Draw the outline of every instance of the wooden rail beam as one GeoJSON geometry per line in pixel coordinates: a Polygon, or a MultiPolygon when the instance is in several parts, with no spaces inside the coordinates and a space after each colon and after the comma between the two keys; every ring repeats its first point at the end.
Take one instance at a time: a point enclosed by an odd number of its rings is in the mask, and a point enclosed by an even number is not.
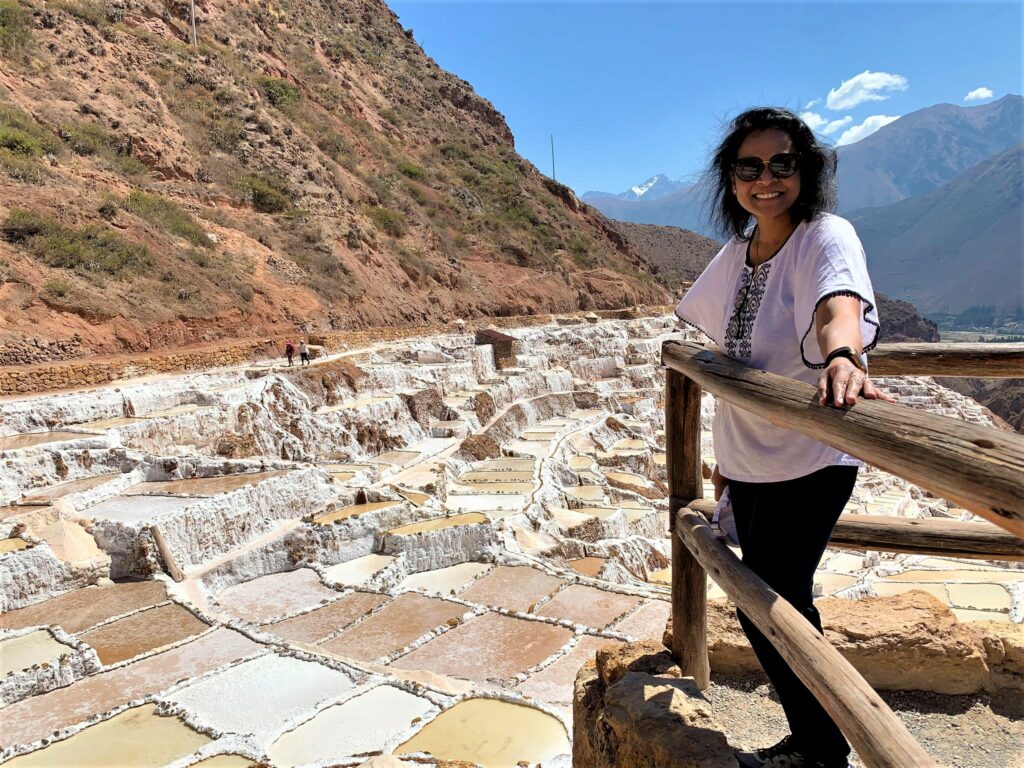
{"type": "Polygon", "coordinates": [[[676,371],[667,371],[665,412],[666,422],[666,460],[671,498],[669,524],[672,552],[672,577],[671,590],[673,625],[672,652],[683,673],[692,676],[699,689],[704,690],[710,683],[710,666],[707,647],[706,614],[707,574],[673,531],[674,512],[687,503],[703,496],[702,463],[700,453],[700,387],[676,371]]]}
{"type": "Polygon", "coordinates": [[[869,367],[872,375],[892,376],[899,375],[962,377],[1024,378],[1024,344],[994,343],[960,344],[940,343],[894,343],[878,345],[869,355],[869,367]]]}
{"type": "Polygon", "coordinates": [[[769,640],[842,730],[869,768],[934,768],[938,765],[928,756],[885,703],[852,666],[801,614],[740,562],[723,541],[717,537],[701,514],[685,507],[676,514],[676,533],[716,582],[769,640]]]}
{"type": "MultiPolygon", "coordinates": [[[[831,537],[830,546],[836,548],[870,550],[974,559],[987,559],[1011,561],[1024,561],[1024,541],[986,522],[931,518],[902,518],[893,516],[844,514],[839,519],[831,537]]],[[[711,521],[715,504],[708,499],[686,503],[681,500],[669,499],[678,509],[687,506],[711,521]]]]}
{"type": "Polygon", "coordinates": [[[810,436],[905,479],[978,514],[1019,537],[1024,538],[1024,436],[1010,433],[879,401],[862,400],[850,410],[818,405],[814,386],[748,367],[692,342],[665,341],[661,359],[667,367],[682,374],[729,403],[747,409],[779,426],[810,436]]]}
{"type": "Polygon", "coordinates": [[[988,523],[932,518],[905,518],[869,515],[841,515],[833,532],[830,546],[851,549],[865,549],[913,554],[921,554],[972,559],[990,559],[1012,561],[1024,561],[1024,541],[988,523]]]}

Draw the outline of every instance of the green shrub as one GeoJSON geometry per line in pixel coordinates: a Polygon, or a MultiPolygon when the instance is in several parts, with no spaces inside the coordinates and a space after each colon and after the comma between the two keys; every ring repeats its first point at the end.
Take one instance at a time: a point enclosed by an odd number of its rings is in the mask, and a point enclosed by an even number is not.
{"type": "Polygon", "coordinates": [[[351,153],[351,149],[343,136],[331,130],[326,130],[317,138],[317,147],[334,160],[341,156],[346,156],[351,153]]]}
{"type": "Polygon", "coordinates": [[[39,139],[24,131],[19,128],[7,126],[0,126],[0,148],[8,150],[13,153],[28,156],[38,156],[44,153],[44,148],[39,139]]]}
{"type": "Polygon", "coordinates": [[[25,48],[31,40],[31,30],[29,16],[20,6],[17,0],[0,0],[0,51],[8,55],[16,54],[25,48]]]}
{"type": "Polygon", "coordinates": [[[14,153],[6,149],[0,149],[0,173],[15,180],[30,184],[38,184],[47,176],[47,172],[36,158],[14,153]]]}
{"type": "Polygon", "coordinates": [[[52,278],[47,280],[44,286],[44,292],[52,297],[59,298],[65,297],[71,290],[72,286],[68,281],[60,278],[52,278]]]}
{"type": "Polygon", "coordinates": [[[14,107],[0,103],[0,134],[5,135],[8,142],[15,142],[31,149],[28,153],[23,150],[15,150],[9,144],[5,144],[8,148],[26,154],[58,153],[61,147],[61,142],[51,131],[37,122],[34,118],[14,107]]]}
{"type": "Polygon", "coordinates": [[[424,181],[427,177],[426,171],[421,167],[409,162],[402,162],[398,164],[399,172],[409,178],[418,181],[424,181]]]}
{"type": "Polygon", "coordinates": [[[302,91],[291,82],[279,78],[265,77],[260,79],[260,87],[268,101],[275,107],[286,112],[291,110],[302,101],[302,91]]]}
{"type": "Polygon", "coordinates": [[[205,230],[191,214],[173,202],[162,197],[135,190],[130,193],[124,204],[125,209],[134,213],[151,224],[164,231],[187,240],[193,244],[205,248],[211,248],[213,244],[207,236],[205,230]]]}
{"type": "Polygon", "coordinates": [[[64,4],[63,7],[68,13],[82,21],[97,29],[103,29],[109,22],[107,10],[103,4],[94,0],[80,0],[77,2],[69,2],[64,4]]]}
{"type": "Polygon", "coordinates": [[[78,227],[66,227],[56,220],[37,211],[15,208],[9,214],[0,229],[6,240],[23,246],[35,257],[48,266],[95,273],[100,272],[117,277],[138,272],[153,264],[146,246],[131,242],[109,228],[93,225],[78,227]]]}
{"type": "Polygon", "coordinates": [[[98,154],[106,150],[113,150],[115,146],[114,138],[102,127],[92,123],[75,123],[62,125],[58,132],[60,136],[73,152],[82,156],[89,156],[98,154]]]}
{"type": "Polygon", "coordinates": [[[288,193],[281,184],[261,176],[249,174],[243,177],[237,184],[245,199],[250,202],[257,211],[268,213],[282,213],[292,208],[292,202],[288,193]]]}
{"type": "Polygon", "coordinates": [[[405,234],[406,226],[406,220],[403,214],[383,207],[374,207],[369,210],[368,215],[378,230],[394,237],[400,237],[405,234]]]}

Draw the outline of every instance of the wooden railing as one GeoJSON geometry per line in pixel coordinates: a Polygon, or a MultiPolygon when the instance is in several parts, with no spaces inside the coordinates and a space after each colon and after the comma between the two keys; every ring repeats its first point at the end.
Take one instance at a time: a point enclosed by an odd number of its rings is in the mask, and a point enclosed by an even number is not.
{"type": "MultiPolygon", "coordinates": [[[[869,768],[899,768],[937,766],[878,695],[810,623],[739,560],[706,521],[714,505],[704,500],[700,438],[700,400],[702,388],[775,424],[815,438],[952,501],[995,524],[934,519],[923,520],[854,515],[842,515],[830,543],[840,547],[963,557],[1024,560],[1024,436],[879,401],[862,400],[848,411],[819,405],[813,386],[745,366],[692,342],[666,341],[661,357],[666,369],[666,443],[672,543],[672,651],[682,669],[701,689],[709,685],[710,671],[707,649],[706,597],[708,573],[768,639],[841,728],[869,768]]],[[[932,345],[898,344],[881,346],[870,355],[871,374],[1009,377],[1024,376],[1024,345],[932,345]]]]}

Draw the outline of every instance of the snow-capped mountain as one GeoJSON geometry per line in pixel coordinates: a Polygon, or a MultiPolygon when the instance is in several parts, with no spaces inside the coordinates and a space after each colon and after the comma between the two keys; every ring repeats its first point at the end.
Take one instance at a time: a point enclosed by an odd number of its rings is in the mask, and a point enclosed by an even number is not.
{"type": "Polygon", "coordinates": [[[689,188],[693,184],[682,182],[673,181],[663,174],[657,174],[641,184],[633,186],[627,191],[619,193],[611,193],[595,191],[585,193],[582,198],[585,202],[595,198],[610,198],[631,201],[643,200],[648,201],[659,198],[677,191],[689,188]]]}

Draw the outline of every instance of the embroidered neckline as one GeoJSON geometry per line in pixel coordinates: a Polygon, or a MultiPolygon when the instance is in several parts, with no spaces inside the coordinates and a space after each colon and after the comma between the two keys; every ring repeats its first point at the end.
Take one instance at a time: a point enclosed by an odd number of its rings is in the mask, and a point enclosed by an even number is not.
{"type": "Polygon", "coordinates": [[[727,324],[724,343],[727,354],[731,357],[749,359],[752,355],[752,348],[751,344],[753,328],[765,291],[772,264],[770,260],[762,263],[756,268],[745,267],[740,274],[740,283],[733,304],[733,312],[727,324]]]}

